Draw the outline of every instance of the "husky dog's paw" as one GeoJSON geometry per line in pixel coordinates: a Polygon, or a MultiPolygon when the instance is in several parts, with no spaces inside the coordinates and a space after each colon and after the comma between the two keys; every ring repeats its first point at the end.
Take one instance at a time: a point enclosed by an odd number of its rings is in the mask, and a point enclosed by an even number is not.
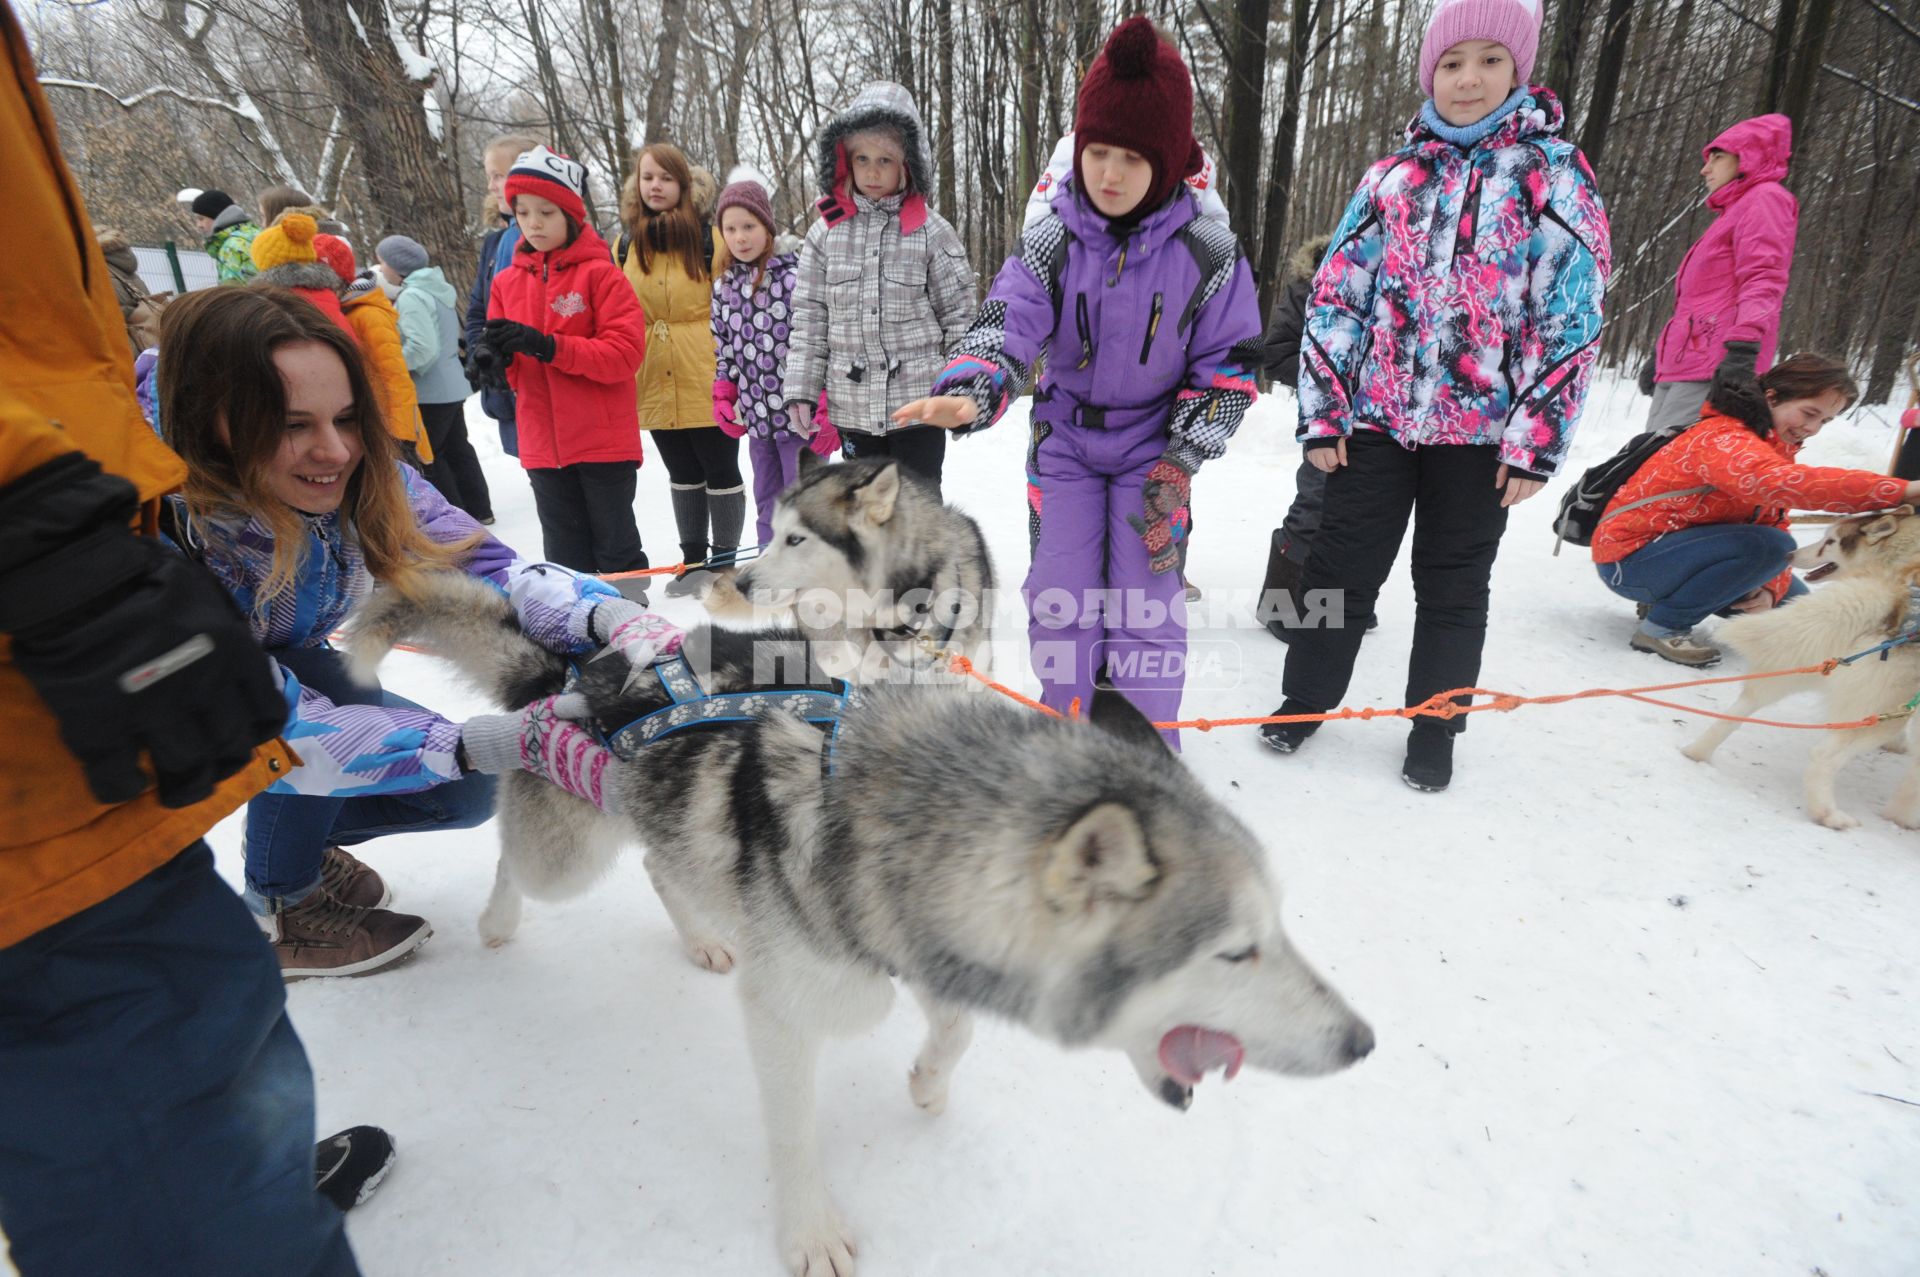
{"type": "Polygon", "coordinates": [[[830,1211],[806,1225],[784,1229],[783,1246],[785,1259],[794,1277],[855,1277],[856,1246],[848,1228],[830,1211]]]}
{"type": "Polygon", "coordinates": [[[735,959],[729,945],[722,941],[704,937],[683,937],[683,945],[689,959],[698,967],[719,974],[726,974],[732,970],[735,959]]]}
{"type": "Polygon", "coordinates": [[[1903,807],[1896,805],[1889,805],[1882,813],[1884,818],[1906,829],[1920,829],[1920,805],[1909,807],[1903,807]]]}
{"type": "Polygon", "coordinates": [[[521,919],[520,900],[516,897],[505,903],[498,900],[491,902],[479,918],[478,929],[481,939],[488,948],[500,948],[513,938],[521,919]]]}
{"type": "Polygon", "coordinates": [[[1856,828],[1862,823],[1850,814],[1836,807],[1823,811],[1810,812],[1817,823],[1837,831],[1844,831],[1856,828]]]}
{"type": "Polygon", "coordinates": [[[931,1116],[937,1116],[944,1112],[949,1095],[950,1079],[946,1073],[929,1065],[917,1063],[909,1072],[909,1092],[914,1103],[922,1110],[931,1116]]]}
{"type": "Polygon", "coordinates": [[[1705,763],[1710,761],[1717,747],[1718,742],[1701,739],[1682,747],[1680,751],[1683,755],[1695,762],[1705,763]]]}

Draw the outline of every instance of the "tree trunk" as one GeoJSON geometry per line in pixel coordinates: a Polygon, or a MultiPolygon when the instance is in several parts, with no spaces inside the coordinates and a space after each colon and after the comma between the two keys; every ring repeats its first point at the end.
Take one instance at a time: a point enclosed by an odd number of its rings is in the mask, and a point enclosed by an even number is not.
{"type": "Polygon", "coordinates": [[[467,292],[473,271],[473,250],[449,173],[427,120],[423,98],[432,85],[433,72],[427,67],[423,78],[413,78],[397,47],[384,0],[298,0],[301,20],[315,65],[332,86],[342,110],[344,131],[354,142],[369,193],[375,224],[369,242],[397,232],[419,240],[459,293],[467,292]]]}
{"type": "Polygon", "coordinates": [[[1793,121],[1795,150],[1805,151],[1812,131],[1808,112],[1822,63],[1835,9],[1834,0],[1809,0],[1799,38],[1793,50],[1793,64],[1777,109],[1793,121]]]}
{"type": "Polygon", "coordinates": [[[1243,248],[1251,260],[1258,260],[1260,188],[1259,184],[1263,146],[1261,120],[1266,80],[1266,38],[1272,0],[1236,0],[1228,61],[1228,81],[1224,106],[1225,123],[1222,168],[1225,179],[1225,195],[1231,223],[1240,233],[1243,248]]]}
{"type": "Polygon", "coordinates": [[[955,95],[953,61],[953,30],[951,0],[936,0],[938,70],[941,102],[943,107],[942,126],[938,131],[937,164],[937,198],[941,215],[951,223],[958,224],[957,211],[955,136],[960,115],[955,95]]]}
{"type": "Polygon", "coordinates": [[[685,34],[688,18],[687,0],[661,0],[662,27],[658,43],[658,61],[655,78],[649,90],[644,127],[644,140],[648,142],[672,140],[671,114],[675,91],[679,49],[685,34]]]}
{"type": "Polygon", "coordinates": [[[1008,184],[1008,233],[1011,240],[1017,241],[1024,216],[1025,194],[1037,179],[1041,163],[1038,159],[1039,59],[1039,0],[1022,0],[1020,7],[1019,108],[1017,148],[1018,157],[1008,184]]]}
{"type": "Polygon", "coordinates": [[[1303,78],[1319,5],[1313,0],[1293,0],[1288,32],[1286,78],[1268,178],[1265,212],[1260,235],[1260,250],[1256,258],[1261,315],[1268,314],[1281,282],[1278,267],[1288,229],[1289,208],[1293,191],[1303,78]]]}
{"type": "Polygon", "coordinates": [[[1611,123],[1616,95],[1626,59],[1632,14],[1632,0],[1609,0],[1605,29],[1585,126],[1581,138],[1581,147],[1591,167],[1599,169],[1611,123]]]}
{"type": "Polygon", "coordinates": [[[1800,5],[1798,0],[1780,0],[1772,36],[1772,46],[1758,107],[1759,114],[1778,111],[1784,99],[1800,5]]]}
{"type": "Polygon", "coordinates": [[[606,91],[608,95],[611,118],[608,149],[613,161],[612,188],[617,192],[624,182],[632,148],[632,141],[625,97],[624,75],[621,60],[619,30],[611,0],[592,0],[594,25],[606,58],[606,91]]]}
{"type": "Polygon", "coordinates": [[[1535,77],[1536,81],[1552,88],[1560,97],[1566,113],[1565,133],[1570,135],[1573,130],[1573,109],[1578,67],[1578,61],[1588,5],[1587,0],[1559,0],[1556,10],[1552,42],[1543,70],[1535,77]]]}

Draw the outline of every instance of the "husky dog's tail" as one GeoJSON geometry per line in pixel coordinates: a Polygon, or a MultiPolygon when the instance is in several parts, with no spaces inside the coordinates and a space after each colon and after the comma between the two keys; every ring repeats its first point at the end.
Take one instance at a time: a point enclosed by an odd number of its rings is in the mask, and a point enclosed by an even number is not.
{"type": "Polygon", "coordinates": [[[562,691],[566,676],[565,659],[539,646],[521,632],[510,602],[498,589],[459,572],[431,573],[409,597],[389,588],[379,590],[355,610],[346,623],[350,668],[356,677],[369,681],[383,658],[396,647],[408,643],[449,661],[467,680],[507,709],[516,709],[536,699],[562,691]]]}

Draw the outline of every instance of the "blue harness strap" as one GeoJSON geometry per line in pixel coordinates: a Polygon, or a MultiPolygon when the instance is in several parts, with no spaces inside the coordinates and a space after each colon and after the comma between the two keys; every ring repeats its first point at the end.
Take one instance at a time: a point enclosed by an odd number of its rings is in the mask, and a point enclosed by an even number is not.
{"type": "Polygon", "coordinates": [[[706,694],[685,660],[677,656],[652,667],[672,703],[606,733],[606,746],[625,761],[634,761],[644,747],[682,730],[747,724],[772,714],[783,714],[822,728],[826,736],[825,761],[830,762],[833,745],[837,738],[841,714],[851,701],[847,683],[836,679],[834,691],[803,688],[776,688],[734,693],[706,694]]]}

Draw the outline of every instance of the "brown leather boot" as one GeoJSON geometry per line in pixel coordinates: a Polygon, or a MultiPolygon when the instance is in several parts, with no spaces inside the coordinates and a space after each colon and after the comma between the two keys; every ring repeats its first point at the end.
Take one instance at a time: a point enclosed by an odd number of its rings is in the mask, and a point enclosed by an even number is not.
{"type": "Polygon", "coordinates": [[[320,885],[342,903],[357,908],[383,909],[391,902],[391,892],[379,874],[340,847],[327,847],[323,857],[320,885]]]}
{"type": "Polygon", "coordinates": [[[325,887],[318,887],[301,903],[261,919],[280,961],[283,977],[288,980],[325,976],[352,976],[372,973],[411,955],[432,934],[430,925],[422,918],[381,909],[349,906],[331,895],[325,887]]]}

